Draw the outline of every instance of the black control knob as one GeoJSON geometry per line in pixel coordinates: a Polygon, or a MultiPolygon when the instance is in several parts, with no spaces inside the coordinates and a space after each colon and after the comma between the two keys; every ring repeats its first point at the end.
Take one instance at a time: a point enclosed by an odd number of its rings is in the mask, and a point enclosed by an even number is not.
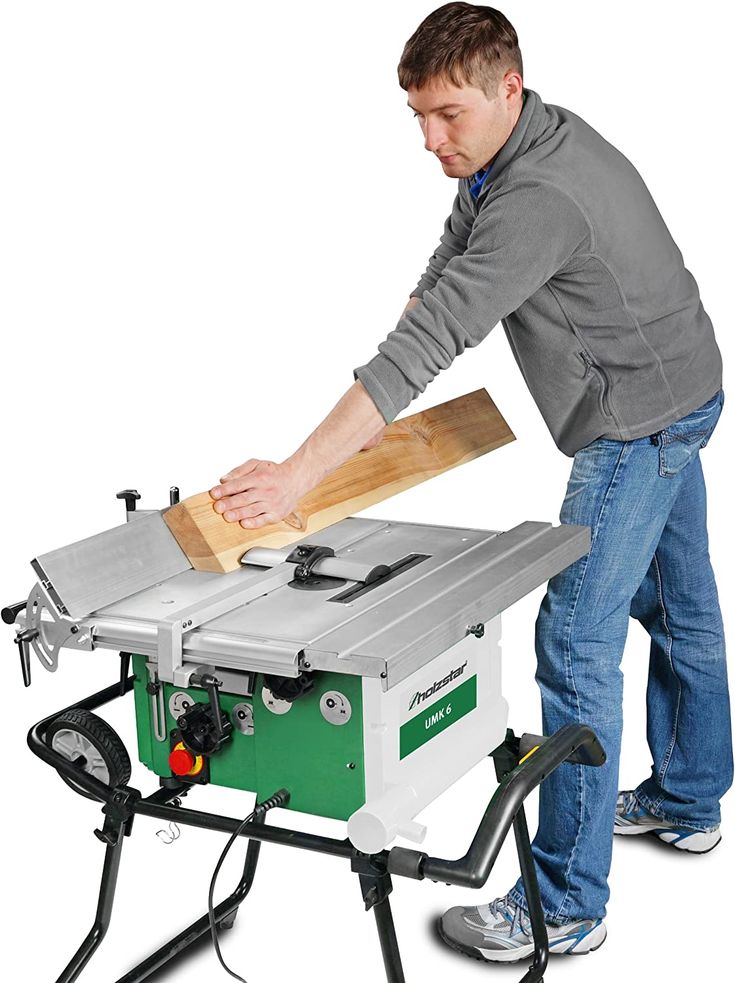
{"type": "Polygon", "coordinates": [[[221,725],[216,718],[216,714],[211,705],[197,702],[192,705],[184,714],[180,715],[177,722],[181,737],[186,747],[196,755],[210,755],[216,752],[231,735],[233,728],[231,723],[223,713],[221,717],[221,725]]]}
{"type": "Polygon", "coordinates": [[[125,500],[127,512],[134,512],[136,509],[136,502],[140,500],[141,496],[136,489],[126,489],[116,493],[116,498],[119,500],[125,500]]]}
{"type": "Polygon", "coordinates": [[[264,680],[265,684],[275,698],[290,703],[312,691],[315,683],[314,673],[303,672],[296,678],[264,674],[264,680]]]}

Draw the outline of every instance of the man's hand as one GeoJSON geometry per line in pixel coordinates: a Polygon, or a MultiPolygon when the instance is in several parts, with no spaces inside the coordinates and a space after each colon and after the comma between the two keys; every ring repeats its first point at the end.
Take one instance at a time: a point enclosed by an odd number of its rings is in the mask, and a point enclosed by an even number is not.
{"type": "Polygon", "coordinates": [[[327,417],[293,455],[280,464],[266,460],[251,459],[222,477],[210,491],[215,510],[229,522],[239,522],[243,528],[254,529],[282,520],[291,514],[299,500],[336,468],[361,449],[377,445],[382,438],[385,427],[385,420],[361,382],[357,380],[343,396],[327,417]]]}
{"type": "Polygon", "coordinates": [[[266,460],[250,459],[220,479],[221,483],[210,490],[210,495],[215,501],[214,509],[229,522],[239,522],[243,528],[253,529],[279,521],[290,514],[299,500],[308,490],[299,479],[297,470],[288,460],[280,464],[266,460]]]}
{"type": "MultiPolygon", "coordinates": [[[[210,495],[216,502],[214,508],[229,522],[239,521],[242,528],[256,528],[279,521],[290,514],[301,497],[311,489],[296,479],[295,469],[290,460],[279,464],[266,460],[250,459],[220,479],[221,483],[210,490],[210,495]]],[[[384,428],[362,446],[362,450],[367,450],[378,445],[383,440],[384,428]]]]}

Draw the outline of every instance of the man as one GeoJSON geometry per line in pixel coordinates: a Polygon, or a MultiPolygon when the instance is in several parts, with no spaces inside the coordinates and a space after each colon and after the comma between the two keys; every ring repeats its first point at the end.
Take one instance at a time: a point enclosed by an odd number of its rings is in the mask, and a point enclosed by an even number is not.
{"type": "MultiPolygon", "coordinates": [[[[579,118],[524,89],[517,35],[505,16],[491,8],[451,2],[428,16],[405,46],[398,77],[422,129],[426,147],[460,186],[443,237],[401,318],[371,361],[355,370],[356,382],[312,435],[284,463],[250,460],[221,479],[211,493],[225,518],[252,529],[287,516],[301,496],[353,453],[378,441],[382,428],[466,348],[478,344],[501,319],[514,356],[558,447],[574,460],[560,521],[591,527],[591,552],[550,580],[535,628],[545,734],[571,722],[593,723],[609,759],[600,769],[565,764],[543,784],[534,853],[552,951],[582,953],[602,944],[613,833],[653,833],[676,849],[704,853],[719,843],[719,801],[732,782],[732,752],[723,627],[707,546],[705,490],[699,454],[713,432],[723,405],[721,357],[698,290],[638,173],[626,159],[579,118]],[[653,771],[634,792],[616,793],[623,712],[620,665],[630,615],[640,621],[652,636],[647,717],[653,771]]],[[[506,897],[479,907],[449,909],[439,923],[442,938],[461,952],[495,961],[516,961],[534,948],[521,882],[506,897]]]]}

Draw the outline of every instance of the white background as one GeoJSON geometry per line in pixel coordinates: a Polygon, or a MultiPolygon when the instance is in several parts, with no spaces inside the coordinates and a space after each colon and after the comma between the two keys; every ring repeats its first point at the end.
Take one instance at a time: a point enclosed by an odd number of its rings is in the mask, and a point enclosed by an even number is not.
{"type": "MultiPolygon", "coordinates": [[[[162,507],[171,483],[192,495],[251,455],[283,460],[323,418],[394,323],[436,243],[455,188],[425,151],[394,72],[403,44],[432,6],[431,2],[348,3],[36,2],[3,4],[0,24],[2,307],[2,604],[19,600],[33,586],[30,558],[120,523],[124,512],[114,493],[131,484],[143,493],[143,507],[162,507]]],[[[732,358],[731,25],[722,3],[508,3],[502,6],[519,31],[529,87],[580,114],[632,159],[645,179],[699,284],[728,367],[732,358]]],[[[25,747],[25,731],[35,720],[107,684],[118,671],[114,654],[63,654],[54,677],[34,665],[34,686],[23,690],[10,628],[4,627],[2,877],[4,965],[33,983],[55,979],[91,924],[103,849],[92,835],[100,809],[74,795],[25,747]]],[[[730,944],[734,804],[724,805],[725,843],[707,858],[683,856],[641,839],[616,844],[606,946],[588,959],[552,960],[549,980],[722,977],[730,944]]],[[[571,461],[555,448],[498,329],[439,377],[410,411],[486,386],[517,434],[517,442],[366,512],[379,517],[504,529],[527,519],[556,521],[571,461]]],[[[373,917],[363,912],[357,881],[343,861],[265,845],[254,890],[224,944],[227,958],[252,983],[311,975],[323,981],[383,979],[373,917]]],[[[110,981],[203,910],[209,876],[225,838],[185,828],[178,844],[166,848],[155,838],[156,823],[140,818],[125,850],[112,927],[83,980],[110,981]]],[[[447,973],[457,980],[518,979],[522,968],[491,969],[452,953],[436,940],[430,923],[447,905],[485,902],[509,889],[517,871],[510,843],[482,892],[395,879],[394,910],[408,981],[447,973]]],[[[507,612],[504,631],[505,691],[517,731],[537,729],[540,717],[534,675],[533,628],[542,588],[507,612]]],[[[428,853],[452,857],[463,854],[494,785],[488,760],[425,812],[428,853]]],[[[732,633],[731,503],[726,481],[734,424],[728,410],[703,458],[708,483],[711,550],[728,627],[732,633]]],[[[633,622],[625,655],[626,719],[621,785],[636,784],[650,768],[644,726],[647,639],[633,622]]],[[[207,947],[165,979],[225,979],[207,947]]],[[[252,798],[212,787],[197,802],[204,809],[245,815],[252,798]]],[[[270,820],[343,837],[343,824],[278,812],[270,820]]],[[[135,750],[132,708],[113,705],[106,715],[135,750]]],[[[136,764],[132,783],[152,790],[155,778],[136,764]]]]}

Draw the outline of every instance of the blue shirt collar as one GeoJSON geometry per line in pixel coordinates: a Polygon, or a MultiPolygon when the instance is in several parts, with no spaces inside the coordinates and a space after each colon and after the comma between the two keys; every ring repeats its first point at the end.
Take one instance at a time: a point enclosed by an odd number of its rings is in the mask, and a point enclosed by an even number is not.
{"type": "Polygon", "coordinates": [[[475,172],[470,179],[470,185],[469,189],[473,199],[477,200],[485,180],[489,174],[492,168],[492,163],[485,168],[485,169],[475,172]]]}

